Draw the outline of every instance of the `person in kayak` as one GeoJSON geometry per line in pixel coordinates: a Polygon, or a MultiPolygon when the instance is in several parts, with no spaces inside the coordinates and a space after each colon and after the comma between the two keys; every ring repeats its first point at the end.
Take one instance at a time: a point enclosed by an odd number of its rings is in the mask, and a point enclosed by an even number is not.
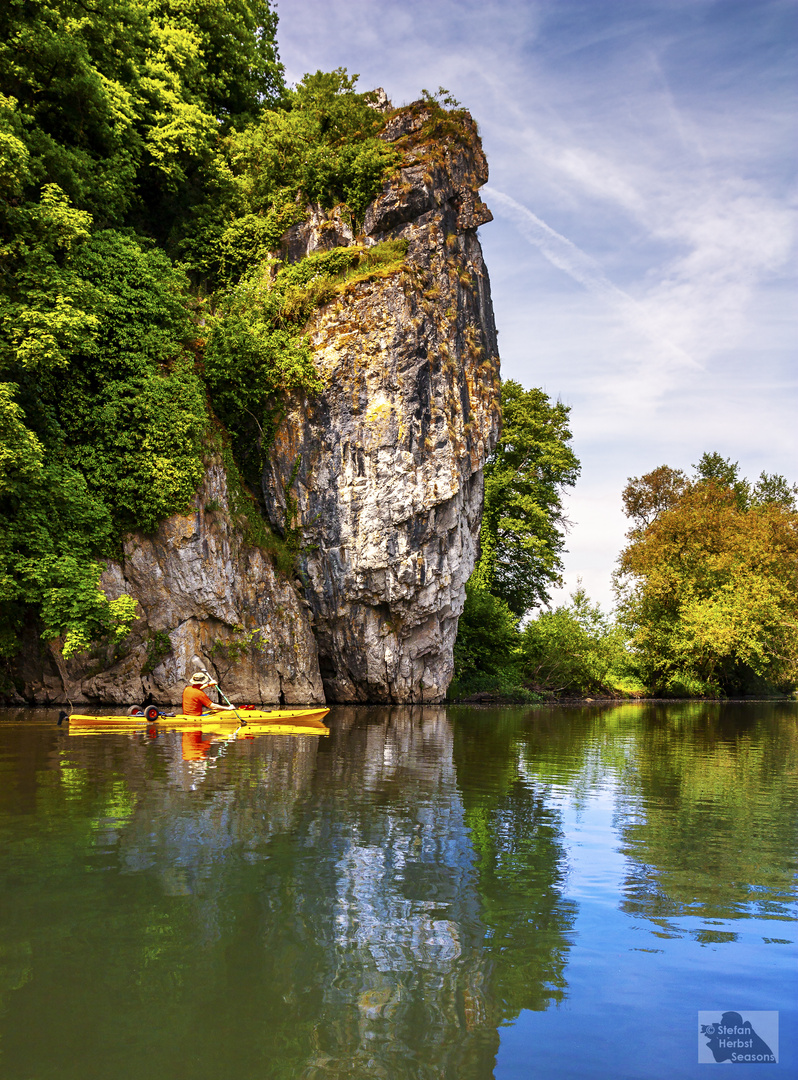
{"type": "Polygon", "coordinates": [[[200,671],[193,674],[189,683],[183,691],[182,702],[182,711],[184,715],[201,716],[204,708],[214,711],[229,711],[234,710],[234,705],[219,704],[210,700],[205,690],[218,684],[205,672],[200,671]]]}

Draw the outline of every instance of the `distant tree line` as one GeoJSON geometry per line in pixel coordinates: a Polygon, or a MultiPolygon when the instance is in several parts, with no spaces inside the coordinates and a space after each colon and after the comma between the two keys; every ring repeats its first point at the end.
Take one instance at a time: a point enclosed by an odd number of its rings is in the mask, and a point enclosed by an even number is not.
{"type": "Polygon", "coordinates": [[[716,453],[704,453],[691,476],[665,465],[629,482],[621,498],[632,524],[613,579],[617,605],[613,615],[604,612],[578,587],[567,604],[549,609],[549,588],[560,583],[566,526],[561,496],[578,478],[579,464],[569,446],[568,409],[537,390],[527,391],[511,380],[502,387],[503,431],[496,450],[485,466],[485,500],[480,559],[466,589],[466,603],[455,648],[455,674],[449,697],[489,696],[515,700],[602,695],[711,696],[792,691],[798,684],[798,488],[779,475],[763,473],[754,484],[739,475],[738,465],[716,453]]]}

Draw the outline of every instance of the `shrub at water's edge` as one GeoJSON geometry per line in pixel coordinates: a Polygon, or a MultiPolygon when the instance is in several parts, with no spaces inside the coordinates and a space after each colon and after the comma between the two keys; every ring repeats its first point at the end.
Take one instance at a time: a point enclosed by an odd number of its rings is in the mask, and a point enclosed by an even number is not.
{"type": "Polygon", "coordinates": [[[572,595],[569,603],[539,612],[522,625],[503,600],[470,585],[455,649],[456,675],[449,692],[449,699],[459,700],[477,697],[522,702],[544,701],[559,698],[640,696],[646,689],[639,677],[635,660],[629,650],[621,627],[591,602],[580,586],[572,595]]]}

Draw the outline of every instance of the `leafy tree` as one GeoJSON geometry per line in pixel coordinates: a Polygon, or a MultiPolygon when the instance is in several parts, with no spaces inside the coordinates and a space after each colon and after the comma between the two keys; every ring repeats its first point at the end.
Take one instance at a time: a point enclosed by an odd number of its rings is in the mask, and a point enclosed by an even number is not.
{"type": "Polygon", "coordinates": [[[151,533],[167,515],[185,510],[203,476],[202,441],[208,422],[205,390],[194,369],[194,357],[186,347],[193,334],[184,299],[185,279],[161,252],[143,249],[135,240],[113,231],[95,234],[74,257],[73,268],[83,281],[100,329],[91,346],[72,358],[69,382],[59,396],[57,414],[68,460],[83,473],[90,488],[111,511],[116,537],[137,527],[151,533]]]}
{"type": "Polygon", "coordinates": [[[796,512],[798,508],[798,484],[790,485],[783,476],[776,474],[768,474],[763,471],[755,484],[751,489],[750,498],[751,505],[767,505],[778,506],[787,511],[796,512]]]}
{"type": "Polygon", "coordinates": [[[483,691],[513,694],[520,685],[520,675],[516,657],[519,635],[518,626],[519,620],[503,600],[467,583],[465,607],[460,619],[454,650],[455,677],[449,689],[450,697],[466,696],[483,691]]]}
{"type": "Polygon", "coordinates": [[[357,76],[340,69],[305,76],[296,87],[285,92],[280,107],[264,110],[258,122],[228,134],[209,168],[207,194],[192,210],[191,227],[186,229],[179,245],[187,266],[200,277],[232,284],[278,247],[286,228],[305,219],[308,203],[329,209],[341,203],[346,216],[361,222],[367,206],[378,193],[386,175],[399,164],[398,150],[377,137],[386,117],[373,107],[374,93],[356,93],[357,76]]]}
{"type": "Polygon", "coordinates": [[[4,4],[0,16],[0,88],[16,134],[29,154],[29,196],[44,182],[57,183],[73,204],[92,213],[100,225],[119,223],[134,208],[138,219],[160,226],[165,201],[186,185],[211,156],[221,131],[256,118],[265,104],[279,100],[284,88],[275,42],[276,16],[266,0],[231,0],[223,5],[210,0],[98,0],[89,6],[79,0],[42,0],[4,4]]]}
{"type": "Polygon", "coordinates": [[[509,379],[502,386],[502,431],[496,447],[485,466],[485,495],[480,541],[481,555],[472,579],[472,584],[500,598],[519,616],[548,601],[548,587],[560,583],[566,519],[562,501],[563,490],[574,485],[580,471],[580,465],[570,446],[571,433],[568,427],[569,408],[560,402],[553,404],[541,389],[524,390],[519,383],[509,379]]]}
{"type": "Polygon", "coordinates": [[[687,485],[687,476],[680,470],[674,470],[664,464],[641,478],[630,478],[622,496],[625,512],[632,520],[637,528],[643,528],[657,518],[661,512],[673,505],[684,491],[687,485]]]}
{"type": "Polygon", "coordinates": [[[569,409],[561,403],[552,404],[542,389],[524,390],[519,383],[508,379],[502,386],[502,432],[496,448],[485,465],[485,496],[480,539],[480,558],[468,584],[455,649],[455,678],[450,691],[451,697],[486,690],[523,695],[519,621],[530,609],[548,601],[548,587],[560,582],[566,520],[562,503],[563,489],[574,484],[581,468],[570,446],[569,409]]]}
{"type": "Polygon", "coordinates": [[[110,603],[98,588],[102,557],[115,554],[121,534],[136,527],[151,531],[166,515],[185,509],[202,477],[201,440],[208,423],[204,389],[194,370],[193,358],[184,348],[191,329],[182,294],[183,278],[160,252],[144,250],[132,237],[108,230],[78,238],[60,256],[42,243],[31,246],[43,281],[36,307],[6,300],[6,315],[12,328],[0,357],[5,373],[13,372],[17,381],[0,383],[0,425],[5,436],[0,471],[0,657],[14,655],[23,625],[36,612],[46,638],[62,637],[65,656],[82,649],[99,636],[123,634],[135,616],[135,606],[127,597],[110,603]],[[12,315],[27,320],[28,336],[14,337],[12,315]],[[70,298],[62,303],[44,288],[49,277],[53,291],[60,285],[70,298]]]}
{"type": "MultiPolygon", "coordinates": [[[[738,476],[737,468],[716,455],[704,455],[692,480],[649,523],[638,522],[629,534],[630,542],[621,555],[615,581],[621,616],[627,628],[645,680],[657,693],[684,682],[707,691],[738,692],[763,681],[788,687],[798,679],[798,522],[791,488],[783,478],[763,475],[754,487],[738,476]]],[[[659,470],[631,483],[638,492],[649,482],[658,483],[659,470]]],[[[625,495],[625,501],[628,511],[635,504],[625,495]]]]}
{"type": "Polygon", "coordinates": [[[521,632],[518,654],[525,684],[549,693],[585,694],[611,691],[628,672],[629,662],[621,629],[591,601],[580,584],[573,594],[568,605],[561,605],[550,611],[542,611],[526,624],[521,632]]]}

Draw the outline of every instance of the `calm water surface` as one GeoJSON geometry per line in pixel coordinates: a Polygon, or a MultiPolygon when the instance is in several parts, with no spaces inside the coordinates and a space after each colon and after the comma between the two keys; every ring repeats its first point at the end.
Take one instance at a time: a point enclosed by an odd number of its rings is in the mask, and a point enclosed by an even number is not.
{"type": "Polygon", "coordinates": [[[336,708],[326,738],[268,736],[206,743],[181,733],[73,736],[53,723],[58,711],[0,712],[0,1076],[5,1080],[362,1080],[524,1080],[707,1077],[698,1060],[698,1010],[779,1011],[779,1062],[764,1075],[796,1076],[796,823],[798,819],[798,704],[683,705],[568,709],[336,708]]]}

